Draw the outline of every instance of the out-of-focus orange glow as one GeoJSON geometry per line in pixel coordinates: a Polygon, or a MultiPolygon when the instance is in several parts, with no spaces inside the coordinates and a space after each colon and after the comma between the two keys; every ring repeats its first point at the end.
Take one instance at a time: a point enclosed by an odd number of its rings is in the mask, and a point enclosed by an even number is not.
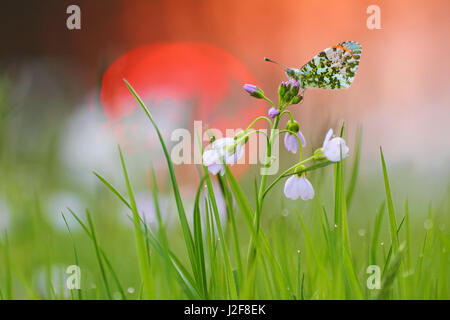
{"type": "MultiPolygon", "coordinates": [[[[226,129],[245,129],[252,120],[261,115],[266,114],[267,107],[259,100],[252,99],[242,88],[243,83],[257,83],[255,78],[244,64],[235,57],[224,50],[205,43],[181,42],[177,43],[156,43],[136,48],[124,54],[110,65],[103,76],[100,98],[103,109],[107,119],[107,126],[125,146],[130,143],[129,139],[137,139],[138,123],[124,123],[123,119],[132,114],[138,106],[137,102],[125,85],[123,79],[127,80],[150,107],[151,111],[169,120],[172,129],[183,127],[191,130],[193,144],[195,136],[193,130],[193,122],[200,119],[205,127],[220,130],[223,135],[227,135],[226,129]],[[170,101],[173,108],[168,108],[164,101],[170,101]],[[132,137],[127,137],[127,133],[131,132],[132,137]]],[[[147,141],[145,146],[147,150],[158,143],[156,137],[149,133],[144,133],[147,141]]],[[[240,174],[247,166],[237,166],[240,168],[235,173],[240,174]]],[[[143,118],[144,114],[139,110],[143,118]]]]}
{"type": "MultiPolygon", "coordinates": [[[[231,92],[232,83],[240,87],[245,83],[255,83],[255,78],[245,66],[235,57],[223,50],[204,43],[157,43],[139,47],[126,53],[112,63],[104,74],[101,91],[101,102],[109,123],[112,124],[131,113],[137,105],[123,81],[124,78],[133,86],[144,100],[150,99],[156,107],[162,99],[171,99],[177,101],[187,101],[192,98],[196,102],[191,112],[192,120],[203,119],[210,127],[222,130],[229,128],[242,128],[258,115],[265,113],[265,107],[249,98],[243,99],[244,104],[239,106],[227,105],[235,112],[225,112],[219,108],[231,92]]],[[[180,121],[176,113],[166,115],[176,121],[180,121]]]]}
{"type": "MultiPolygon", "coordinates": [[[[24,17],[15,21],[7,11],[2,21],[13,25],[14,33],[7,27],[0,30],[1,39],[6,43],[0,54],[14,61],[21,57],[32,60],[30,64],[61,63],[65,71],[49,72],[44,76],[54,76],[59,81],[70,81],[74,88],[87,95],[98,89],[99,81],[103,81],[101,100],[109,125],[119,127],[119,119],[137,107],[120,78],[126,77],[156,113],[162,99],[170,99],[186,103],[182,117],[187,124],[199,119],[210,127],[244,128],[251,116],[267,112],[239,88],[245,82],[254,82],[276,101],[276,86],[286,78],[280,67],[263,62],[263,57],[270,57],[292,67],[299,67],[325,48],[347,40],[358,41],[363,49],[359,68],[353,84],[347,91],[307,90],[303,104],[292,109],[312,147],[320,145],[322,136],[330,126],[338,127],[345,120],[349,136],[353,138],[357,125],[362,124],[364,132],[363,160],[377,159],[378,146],[382,145],[387,155],[402,164],[409,163],[430,170],[426,157],[418,157],[416,147],[421,146],[421,154],[439,154],[432,167],[446,166],[450,152],[446,147],[448,138],[450,66],[449,19],[450,1],[446,0],[357,0],[287,0],[271,1],[253,0],[201,1],[195,0],[127,1],[123,0],[95,1],[79,1],[82,15],[82,29],[69,32],[65,27],[65,3],[59,2],[43,5],[38,15],[36,10],[23,11],[24,17]],[[380,7],[381,29],[367,29],[367,9],[371,4],[380,7]],[[205,50],[187,48],[201,43],[205,50]],[[40,28],[30,27],[39,24],[40,28]]],[[[49,96],[59,91],[52,88],[45,94],[49,96]]],[[[82,101],[86,97],[78,94],[77,98],[82,101]]]]}

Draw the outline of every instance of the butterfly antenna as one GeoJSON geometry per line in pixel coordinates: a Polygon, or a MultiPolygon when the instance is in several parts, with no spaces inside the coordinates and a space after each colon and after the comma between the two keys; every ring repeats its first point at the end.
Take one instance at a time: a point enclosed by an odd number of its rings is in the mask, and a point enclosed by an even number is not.
{"type": "Polygon", "coordinates": [[[282,64],[278,62],[265,57],[264,60],[269,62],[277,64],[284,67],[285,68],[289,68],[283,64],[282,64]]]}

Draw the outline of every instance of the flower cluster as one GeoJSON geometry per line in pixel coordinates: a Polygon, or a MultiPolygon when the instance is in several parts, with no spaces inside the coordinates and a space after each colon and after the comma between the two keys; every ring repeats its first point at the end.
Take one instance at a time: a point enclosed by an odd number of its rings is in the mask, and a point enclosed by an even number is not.
{"type": "MultiPolygon", "coordinates": [[[[233,165],[243,156],[244,146],[248,139],[248,136],[259,130],[252,130],[253,125],[260,120],[267,120],[271,130],[270,139],[268,136],[268,143],[270,147],[274,140],[280,133],[284,133],[284,146],[290,152],[296,154],[300,148],[300,158],[298,162],[280,175],[269,187],[265,190],[265,176],[261,181],[263,193],[258,195],[263,197],[268,190],[280,180],[287,177],[284,188],[284,193],[287,198],[294,200],[299,198],[306,200],[314,198],[315,193],[312,184],[306,177],[306,172],[316,168],[308,168],[304,165],[311,161],[320,162],[329,161],[325,165],[340,161],[348,156],[349,149],[342,137],[333,137],[333,129],[329,129],[326,135],[321,148],[316,149],[310,158],[303,159],[303,149],[306,145],[306,140],[300,129],[299,123],[294,119],[292,114],[286,107],[297,104],[303,100],[303,92],[298,81],[294,79],[290,79],[279,84],[278,93],[279,103],[277,107],[264,93],[259,87],[246,83],[243,88],[253,97],[268,101],[271,105],[268,111],[268,117],[263,116],[257,117],[246,130],[238,134],[233,138],[226,138],[215,140],[203,154],[203,163],[212,174],[225,173],[225,165],[233,165]],[[279,121],[285,115],[289,116],[284,130],[278,130],[279,121]]],[[[264,168],[270,166],[271,153],[268,147],[268,151],[264,168]]]]}
{"type": "Polygon", "coordinates": [[[215,141],[211,144],[211,148],[203,153],[203,164],[208,167],[209,172],[216,175],[219,171],[223,177],[225,171],[225,164],[233,165],[243,156],[244,150],[242,144],[238,143],[232,138],[223,138],[215,141]]]}
{"type": "Polygon", "coordinates": [[[284,104],[291,105],[300,103],[303,99],[303,93],[299,94],[300,85],[299,84],[298,80],[292,79],[290,79],[286,81],[283,81],[280,85],[278,89],[279,99],[279,104],[282,105],[284,104]]]}

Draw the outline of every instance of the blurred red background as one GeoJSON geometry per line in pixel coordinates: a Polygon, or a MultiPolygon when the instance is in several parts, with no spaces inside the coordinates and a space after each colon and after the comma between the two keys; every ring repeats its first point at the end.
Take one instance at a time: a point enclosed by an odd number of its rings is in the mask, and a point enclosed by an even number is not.
{"type": "Polygon", "coordinates": [[[57,81],[64,79],[79,90],[72,100],[74,106],[93,92],[92,101],[101,102],[106,109],[105,122],[120,114],[119,109],[129,107],[115,99],[126,90],[120,83],[122,74],[113,64],[128,54],[136,53],[127,68],[140,71],[132,76],[138,90],[156,101],[163,98],[164,85],[172,89],[167,98],[195,99],[188,105],[193,110],[188,119],[216,122],[224,119],[233,127],[242,127],[251,116],[266,110],[242,92],[240,86],[246,81],[253,81],[276,100],[276,87],[285,77],[280,67],[263,62],[263,57],[268,56],[293,67],[300,66],[321,50],[342,41],[353,40],[362,44],[363,51],[357,76],[350,89],[337,91],[309,90],[302,106],[294,109],[302,127],[314,146],[320,144],[326,126],[338,126],[345,120],[351,137],[359,124],[364,127],[366,148],[363,154],[366,160],[376,156],[379,144],[383,146],[393,162],[425,168],[429,166],[426,154],[439,154],[433,165],[446,164],[449,158],[448,137],[450,66],[448,62],[450,21],[447,16],[450,8],[450,1],[399,0],[383,1],[307,1],[293,0],[271,1],[254,0],[200,1],[135,1],[116,0],[112,1],[80,1],[4,2],[0,15],[3,27],[0,31],[2,42],[1,67],[8,70],[10,66],[36,60],[46,65],[57,81]],[[69,31],[65,25],[68,4],[78,4],[81,9],[81,30],[69,31]],[[365,11],[369,5],[378,5],[381,10],[381,30],[369,30],[366,25],[369,14],[365,11]],[[195,43],[206,48],[206,57],[191,58],[185,43],[195,43]],[[153,48],[159,45],[159,56],[149,59],[155,52],[149,49],[145,54],[144,47],[153,48]],[[228,105],[243,106],[229,114],[228,105]],[[51,67],[56,63],[66,66],[63,71],[51,67]],[[104,87],[112,83],[100,96],[102,79],[104,87]],[[231,80],[225,83],[222,75],[226,75],[231,80]],[[174,59],[166,60],[171,51],[174,59]],[[183,60],[183,56],[190,56],[191,61],[183,60]],[[162,49],[163,43],[171,45],[162,49]],[[177,77],[178,72],[184,79],[177,77]]]}

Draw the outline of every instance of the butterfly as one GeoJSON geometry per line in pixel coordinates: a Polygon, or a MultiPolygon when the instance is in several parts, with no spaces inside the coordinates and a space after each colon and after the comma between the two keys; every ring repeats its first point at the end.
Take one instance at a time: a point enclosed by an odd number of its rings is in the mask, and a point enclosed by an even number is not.
{"type": "Polygon", "coordinates": [[[359,64],[362,47],[357,42],[349,41],[345,41],[334,46],[327,48],[321,52],[299,69],[291,68],[285,66],[277,62],[267,58],[264,60],[279,64],[285,67],[287,76],[298,81],[301,89],[305,90],[308,87],[328,89],[335,89],[348,88],[353,81],[359,64]]]}

